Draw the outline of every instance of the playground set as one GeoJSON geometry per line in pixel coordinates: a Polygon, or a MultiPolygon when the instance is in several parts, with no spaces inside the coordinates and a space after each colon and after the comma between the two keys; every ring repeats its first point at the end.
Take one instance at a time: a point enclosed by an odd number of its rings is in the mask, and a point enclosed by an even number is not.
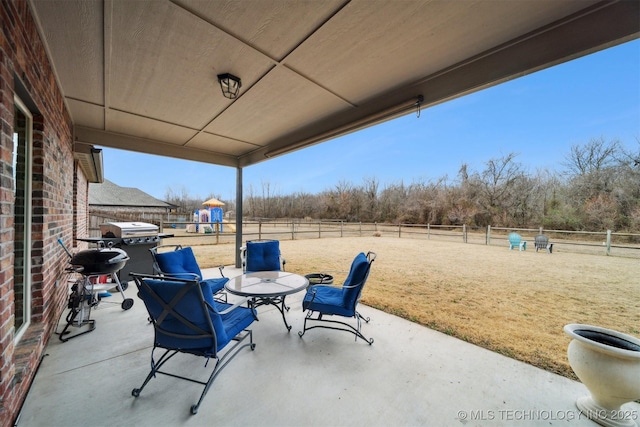
{"type": "Polygon", "coordinates": [[[223,232],[223,209],[224,203],[215,198],[211,198],[203,203],[204,207],[195,211],[193,216],[193,220],[196,226],[192,228],[192,232],[208,234],[218,232],[223,232]]]}

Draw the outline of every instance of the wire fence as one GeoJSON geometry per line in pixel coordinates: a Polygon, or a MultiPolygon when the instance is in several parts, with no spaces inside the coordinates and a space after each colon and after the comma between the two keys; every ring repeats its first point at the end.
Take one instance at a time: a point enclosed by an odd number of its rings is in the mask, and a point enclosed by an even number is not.
{"type": "MultiPolygon", "coordinates": [[[[286,220],[260,219],[242,222],[243,241],[266,239],[286,240],[380,236],[415,239],[451,241],[466,244],[473,244],[497,246],[509,246],[508,234],[516,231],[533,249],[533,241],[538,234],[545,234],[553,245],[554,252],[561,251],[625,257],[640,258],[640,234],[635,233],[597,232],[574,231],[537,228],[473,227],[463,225],[392,224],[318,220],[291,219],[286,220]]],[[[235,223],[209,223],[177,222],[162,222],[161,227],[163,232],[173,234],[187,245],[205,245],[235,242],[235,223]]]]}

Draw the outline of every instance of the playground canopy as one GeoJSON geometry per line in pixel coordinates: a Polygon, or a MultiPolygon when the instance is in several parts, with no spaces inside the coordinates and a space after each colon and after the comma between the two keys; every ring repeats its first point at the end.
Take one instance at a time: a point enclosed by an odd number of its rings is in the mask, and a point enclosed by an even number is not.
{"type": "Polygon", "coordinates": [[[220,207],[225,205],[225,203],[224,203],[219,200],[215,198],[212,198],[202,203],[204,206],[213,207],[220,207]]]}

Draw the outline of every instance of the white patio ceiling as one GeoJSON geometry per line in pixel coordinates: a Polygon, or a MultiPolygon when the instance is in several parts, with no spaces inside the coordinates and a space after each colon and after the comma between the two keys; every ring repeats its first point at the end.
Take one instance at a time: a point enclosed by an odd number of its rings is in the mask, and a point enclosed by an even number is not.
{"type": "Polygon", "coordinates": [[[424,96],[423,108],[638,37],[640,33],[640,1],[539,0],[435,0],[429,1],[371,0],[29,0],[74,122],[75,139],[79,142],[243,168],[284,152],[326,140],[385,118],[410,113],[419,95],[424,96]],[[240,95],[235,101],[223,97],[216,76],[229,72],[243,79],[240,95]]]}

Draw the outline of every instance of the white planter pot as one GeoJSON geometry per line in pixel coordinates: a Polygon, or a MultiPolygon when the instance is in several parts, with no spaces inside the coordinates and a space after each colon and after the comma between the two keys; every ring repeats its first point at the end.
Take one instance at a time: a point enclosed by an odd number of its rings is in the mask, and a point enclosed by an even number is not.
{"type": "Polygon", "coordinates": [[[579,324],[569,324],[564,327],[565,333],[572,338],[568,348],[568,359],[573,370],[584,385],[589,389],[591,396],[580,397],[575,404],[581,412],[594,421],[604,426],[625,427],[637,427],[636,421],[637,415],[631,411],[625,411],[620,408],[625,403],[640,399],[640,339],[612,330],[595,326],[579,324]]]}

